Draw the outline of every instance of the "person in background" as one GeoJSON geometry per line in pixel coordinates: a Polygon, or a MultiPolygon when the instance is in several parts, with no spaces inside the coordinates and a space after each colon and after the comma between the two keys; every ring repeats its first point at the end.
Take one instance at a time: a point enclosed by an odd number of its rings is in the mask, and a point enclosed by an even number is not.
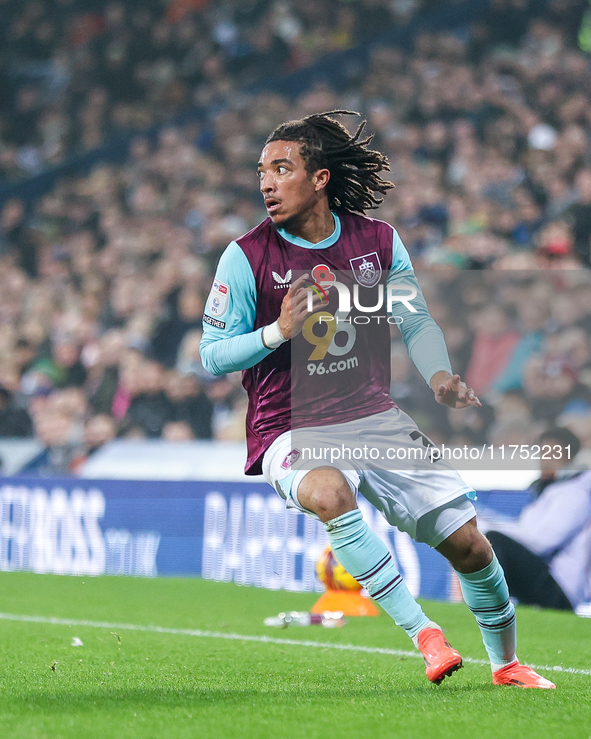
{"type": "Polygon", "coordinates": [[[529,489],[533,499],[522,511],[516,522],[508,523],[486,532],[505,573],[510,595],[523,604],[563,610],[573,610],[591,598],[591,471],[577,468],[572,463],[580,448],[580,440],[569,429],[557,427],[549,429],[540,435],[538,443],[541,449],[541,475],[529,489]]]}
{"type": "Polygon", "coordinates": [[[141,428],[148,438],[158,438],[161,434],[164,427],[168,422],[174,420],[174,413],[173,404],[164,391],[165,381],[165,374],[163,366],[159,362],[146,358],[141,365],[141,386],[138,393],[132,398],[122,423],[123,430],[136,427],[141,428]]]}
{"type": "Polygon", "coordinates": [[[87,419],[84,425],[83,436],[83,445],[78,456],[75,457],[70,464],[70,471],[75,474],[80,474],[82,466],[94,453],[104,445],[116,438],[118,430],[118,425],[116,420],[112,417],[106,414],[98,414],[87,419]]]}
{"type": "Polygon", "coordinates": [[[4,387],[0,385],[0,437],[29,437],[33,435],[33,425],[29,414],[25,408],[20,407],[15,403],[11,393],[4,387]]]}
{"type": "Polygon", "coordinates": [[[192,373],[183,374],[175,370],[171,370],[166,376],[166,395],[172,404],[173,410],[171,422],[188,427],[189,438],[204,439],[212,439],[212,426],[213,404],[205,393],[196,375],[192,373]]]}

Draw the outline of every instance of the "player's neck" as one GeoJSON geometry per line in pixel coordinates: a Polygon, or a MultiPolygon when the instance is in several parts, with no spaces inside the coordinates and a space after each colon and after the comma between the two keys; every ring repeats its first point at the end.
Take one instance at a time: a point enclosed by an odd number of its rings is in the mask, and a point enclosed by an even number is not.
{"type": "Polygon", "coordinates": [[[335,229],[335,221],[326,201],[318,204],[315,208],[300,219],[295,219],[289,223],[285,224],[284,229],[291,235],[305,240],[311,243],[316,244],[331,236],[335,229]]]}

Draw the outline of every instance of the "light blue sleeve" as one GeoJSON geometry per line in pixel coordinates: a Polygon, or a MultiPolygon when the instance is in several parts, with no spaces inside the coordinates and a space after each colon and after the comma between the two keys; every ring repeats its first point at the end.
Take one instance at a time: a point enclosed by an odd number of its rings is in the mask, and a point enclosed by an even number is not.
{"type": "Polygon", "coordinates": [[[203,335],[200,346],[201,361],[206,370],[215,375],[219,375],[250,368],[274,351],[265,347],[262,340],[262,328],[253,331],[256,314],[257,292],[255,278],[250,264],[245,254],[236,242],[231,242],[220,258],[212,288],[209,295],[204,312],[203,325],[203,335]]]}
{"type": "Polygon", "coordinates": [[[396,229],[393,229],[393,242],[392,263],[390,271],[390,276],[395,273],[405,270],[411,270],[413,269],[410,257],[396,229]]]}
{"type": "Polygon", "coordinates": [[[446,371],[453,374],[443,333],[429,313],[426,302],[413,269],[410,258],[396,230],[394,228],[392,265],[387,280],[387,286],[394,286],[394,294],[409,295],[409,288],[416,290],[416,296],[408,302],[417,312],[412,312],[404,302],[394,302],[392,306],[392,315],[399,317],[399,328],[411,359],[428,385],[435,372],[446,371]]]}

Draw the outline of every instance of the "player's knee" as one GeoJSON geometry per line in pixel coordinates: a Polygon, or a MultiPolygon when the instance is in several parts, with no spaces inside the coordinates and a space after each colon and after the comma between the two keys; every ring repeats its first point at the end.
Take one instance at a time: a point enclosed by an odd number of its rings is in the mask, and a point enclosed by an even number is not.
{"type": "Polygon", "coordinates": [[[317,514],[323,522],[330,520],[356,508],[355,498],[347,481],[341,472],[335,468],[325,467],[312,470],[306,475],[298,486],[297,495],[300,505],[317,514]]]}
{"type": "Polygon", "coordinates": [[[491,562],[493,554],[490,543],[478,529],[474,519],[463,526],[455,532],[437,548],[449,561],[454,569],[465,574],[476,572],[486,567],[491,562]]]}
{"type": "Polygon", "coordinates": [[[469,573],[481,570],[488,566],[492,560],[493,554],[491,546],[487,539],[478,531],[478,536],[475,536],[472,540],[464,555],[462,562],[463,572],[469,573]]]}

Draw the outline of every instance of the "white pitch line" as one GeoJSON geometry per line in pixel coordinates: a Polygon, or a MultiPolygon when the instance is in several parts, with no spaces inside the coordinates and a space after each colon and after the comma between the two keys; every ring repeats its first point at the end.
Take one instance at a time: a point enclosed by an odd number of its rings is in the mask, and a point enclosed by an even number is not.
{"type": "MultiPolygon", "coordinates": [[[[290,646],[298,646],[385,655],[423,659],[418,651],[411,651],[346,644],[327,643],[307,640],[300,640],[254,635],[244,635],[232,633],[141,625],[58,618],[54,617],[34,616],[0,613],[0,620],[66,626],[75,626],[93,628],[125,630],[140,632],[156,633],[228,640],[254,642],[290,646]]],[[[536,670],[541,670],[591,676],[591,669],[585,669],[566,667],[559,665],[552,666],[546,665],[539,666],[526,663],[536,670]]],[[[489,665],[488,661],[469,657],[462,660],[466,663],[481,665],[489,665]]]]}

